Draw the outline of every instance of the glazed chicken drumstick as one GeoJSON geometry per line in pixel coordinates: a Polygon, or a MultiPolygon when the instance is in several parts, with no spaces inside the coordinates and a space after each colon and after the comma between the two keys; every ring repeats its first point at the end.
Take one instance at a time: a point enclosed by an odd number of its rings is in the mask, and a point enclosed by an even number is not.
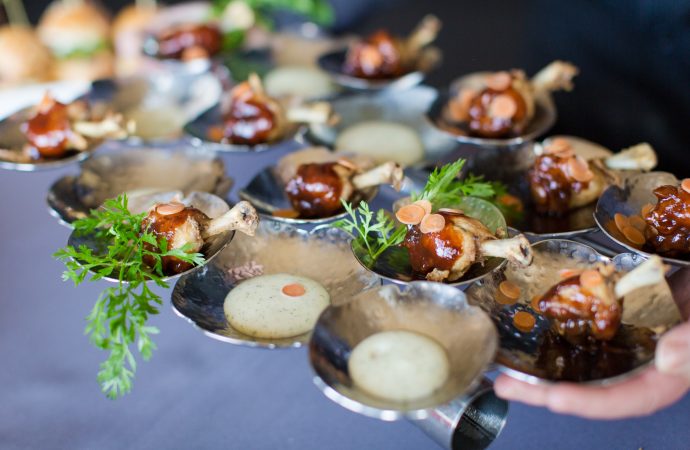
{"type": "Polygon", "coordinates": [[[407,39],[401,39],[393,36],[384,30],[377,31],[364,40],[353,44],[348,50],[342,71],[357,78],[376,79],[387,79],[401,76],[410,71],[415,69],[422,49],[435,40],[442,23],[435,17],[430,15],[425,17],[407,39]]]}
{"type": "MultiPolygon", "coordinates": [[[[237,230],[249,235],[253,235],[258,224],[258,217],[255,210],[248,202],[242,201],[220,217],[211,219],[198,209],[173,201],[173,202],[157,204],[152,207],[142,222],[142,231],[152,232],[157,239],[165,238],[170,249],[177,249],[189,245],[187,253],[200,252],[208,239],[214,236],[230,230],[237,230]]],[[[194,266],[173,256],[164,256],[162,260],[162,270],[165,275],[174,275],[190,269],[194,266]]],[[[156,263],[153,257],[149,256],[143,261],[151,266],[156,263]]],[[[149,251],[156,250],[151,244],[145,243],[149,251]]]]}
{"type": "Polygon", "coordinates": [[[538,301],[539,308],[544,315],[552,320],[552,328],[569,342],[576,345],[585,343],[589,339],[607,341],[614,337],[621,323],[623,308],[623,298],[632,291],[645,286],[656,284],[664,280],[665,269],[660,257],[654,256],[619,279],[612,266],[603,266],[568,277],[550,288],[538,301]]]}
{"type": "Polygon", "coordinates": [[[645,235],[646,241],[657,253],[670,257],[690,255],[690,179],[684,179],[679,186],[667,185],[658,187],[654,190],[654,194],[657,198],[657,204],[652,207],[644,217],[647,224],[645,235]]]}
{"type": "Polygon", "coordinates": [[[486,258],[493,257],[504,258],[521,266],[529,266],[533,257],[530,244],[525,237],[521,235],[510,239],[499,239],[483,224],[478,220],[468,216],[457,210],[441,209],[436,213],[431,214],[431,205],[424,205],[424,202],[417,202],[401,208],[396,214],[397,219],[407,225],[408,229],[403,244],[409,253],[411,266],[416,273],[423,274],[429,281],[454,281],[462,277],[473,264],[483,262],[486,258]],[[426,209],[420,223],[416,219],[408,220],[408,216],[417,218],[421,215],[405,209],[420,208],[426,209]]]}
{"type": "Polygon", "coordinates": [[[285,190],[293,208],[304,218],[316,218],[329,217],[342,210],[342,201],[350,201],[356,191],[384,184],[391,184],[397,191],[401,187],[403,172],[401,167],[393,162],[387,162],[368,171],[360,173],[357,166],[346,160],[342,159],[336,162],[306,163],[298,166],[295,176],[288,181],[285,190]]]}
{"type": "Polygon", "coordinates": [[[549,145],[543,147],[542,154],[537,157],[528,175],[530,190],[535,207],[539,213],[550,215],[562,215],[569,211],[594,202],[609,184],[616,179],[615,170],[651,170],[657,163],[656,154],[649,144],[643,143],[626,149],[603,160],[587,160],[577,154],[569,141],[564,138],[555,138],[549,145]]]}
{"type": "Polygon", "coordinates": [[[213,138],[234,144],[245,145],[254,145],[273,142],[281,139],[287,132],[291,124],[298,123],[324,123],[334,120],[329,103],[319,102],[308,105],[296,106],[284,108],[282,104],[265,93],[260,79],[256,74],[252,74],[247,81],[239,84],[230,91],[228,101],[224,106],[223,119],[224,123],[220,130],[212,129],[213,138]]]}

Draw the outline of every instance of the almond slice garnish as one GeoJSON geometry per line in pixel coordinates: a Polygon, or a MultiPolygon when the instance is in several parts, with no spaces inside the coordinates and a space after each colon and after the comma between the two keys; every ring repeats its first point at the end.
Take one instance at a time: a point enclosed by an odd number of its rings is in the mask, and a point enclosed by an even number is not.
{"type": "Polygon", "coordinates": [[[616,213],[614,216],[614,221],[616,225],[616,226],[621,232],[626,226],[630,226],[630,224],[628,218],[624,215],[620,213],[616,213]]]}
{"type": "Polygon", "coordinates": [[[291,297],[298,297],[304,295],[306,291],[305,287],[299,283],[292,283],[284,286],[281,291],[284,294],[291,297]]]}
{"type": "Polygon", "coordinates": [[[185,209],[185,205],[179,202],[173,202],[161,204],[157,205],[156,210],[157,213],[163,215],[169,215],[176,214],[185,209]]]}
{"type": "Polygon", "coordinates": [[[563,269],[558,272],[561,279],[565,279],[570,278],[577,275],[581,273],[581,270],[575,269],[563,269]]]}
{"type": "Polygon", "coordinates": [[[593,288],[603,283],[603,278],[599,271],[595,270],[586,270],[580,274],[580,282],[581,286],[588,288],[593,288]]]}
{"type": "Polygon", "coordinates": [[[420,231],[425,234],[429,233],[433,233],[440,232],[445,226],[445,219],[442,215],[438,214],[428,214],[423,217],[420,224],[420,231]]]}
{"type": "Polygon", "coordinates": [[[499,95],[492,100],[489,106],[488,113],[490,117],[494,117],[502,119],[510,119],[516,114],[517,110],[517,104],[513,98],[509,95],[503,94],[504,95],[499,95]]]}
{"type": "Polygon", "coordinates": [[[690,178],[684,178],[681,183],[681,187],[686,193],[690,194],[690,178]]]}
{"type": "Polygon", "coordinates": [[[416,205],[417,205],[423,208],[425,212],[425,214],[431,214],[432,210],[432,205],[430,201],[426,200],[418,200],[416,201],[411,204],[416,205]]]}
{"type": "Polygon", "coordinates": [[[447,208],[440,208],[438,211],[439,213],[443,213],[460,215],[464,215],[464,213],[463,211],[459,209],[447,208]]]}
{"type": "Polygon", "coordinates": [[[517,299],[520,297],[521,291],[520,287],[516,284],[508,280],[505,280],[499,284],[499,289],[503,295],[511,299],[517,299]]]}
{"type": "Polygon", "coordinates": [[[349,160],[344,158],[341,158],[337,160],[337,164],[354,171],[358,170],[358,166],[356,164],[349,160]]]}
{"type": "Polygon", "coordinates": [[[626,226],[621,230],[626,239],[632,243],[640,246],[644,245],[646,241],[644,235],[637,229],[631,226],[626,226]]]}
{"type": "Polygon", "coordinates": [[[650,203],[646,203],[641,209],[641,215],[644,217],[648,216],[650,212],[654,209],[654,205],[650,203]]]}
{"type": "Polygon", "coordinates": [[[586,160],[578,156],[569,159],[567,165],[567,171],[569,176],[577,181],[582,182],[588,182],[592,180],[594,176],[593,172],[589,169],[589,165],[586,160]]]}
{"type": "Polygon", "coordinates": [[[509,88],[512,82],[512,78],[510,74],[506,71],[502,71],[491,74],[487,77],[485,81],[487,87],[493,90],[500,91],[505,90],[509,88]]]}
{"type": "Polygon", "coordinates": [[[402,207],[395,213],[397,220],[403,224],[408,225],[416,225],[420,223],[426,214],[425,210],[419,205],[414,204],[410,204],[402,207]]]}

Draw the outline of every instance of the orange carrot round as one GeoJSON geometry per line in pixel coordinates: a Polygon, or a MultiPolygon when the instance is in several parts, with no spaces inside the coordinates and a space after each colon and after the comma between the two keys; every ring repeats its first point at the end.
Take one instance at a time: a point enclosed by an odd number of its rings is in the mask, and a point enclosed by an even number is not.
{"type": "Polygon", "coordinates": [[[425,210],[420,206],[415,204],[411,204],[401,207],[395,214],[398,221],[404,224],[409,225],[416,225],[420,223],[426,214],[425,210]]]}
{"type": "Polygon", "coordinates": [[[420,224],[420,231],[423,233],[433,233],[440,232],[445,226],[445,219],[442,215],[438,214],[429,214],[424,216],[420,224]]]}
{"type": "Polygon", "coordinates": [[[301,283],[291,283],[283,286],[282,291],[285,295],[292,297],[298,297],[303,295],[307,292],[305,288],[301,283]]]}

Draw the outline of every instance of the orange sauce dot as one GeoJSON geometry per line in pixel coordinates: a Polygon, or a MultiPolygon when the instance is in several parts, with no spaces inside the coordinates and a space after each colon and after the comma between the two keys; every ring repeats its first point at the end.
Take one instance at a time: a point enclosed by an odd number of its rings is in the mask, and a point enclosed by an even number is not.
{"type": "Polygon", "coordinates": [[[500,283],[499,288],[502,294],[509,298],[517,300],[520,297],[521,291],[520,287],[514,283],[507,280],[500,283]]]}
{"type": "Polygon", "coordinates": [[[519,311],[515,313],[513,319],[513,323],[515,327],[519,330],[523,332],[527,332],[531,331],[534,327],[536,323],[536,318],[531,314],[527,312],[523,311],[519,311]]]}
{"type": "Polygon", "coordinates": [[[516,303],[517,302],[517,298],[512,298],[508,297],[502,293],[500,289],[496,291],[495,295],[495,299],[499,304],[504,305],[512,305],[516,303]]]}
{"type": "Polygon", "coordinates": [[[287,285],[283,286],[282,291],[285,295],[292,297],[298,297],[303,295],[307,292],[305,288],[302,284],[296,283],[292,283],[287,285]]]}

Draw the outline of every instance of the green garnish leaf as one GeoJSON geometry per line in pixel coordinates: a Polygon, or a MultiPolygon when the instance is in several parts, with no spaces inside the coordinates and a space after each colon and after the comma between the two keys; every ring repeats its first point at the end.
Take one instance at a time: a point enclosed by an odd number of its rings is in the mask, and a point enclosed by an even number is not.
{"type": "Polygon", "coordinates": [[[64,281],[72,281],[77,287],[90,275],[89,281],[98,281],[105,277],[117,278],[118,283],[103,290],[86,318],[87,323],[85,333],[96,347],[109,352],[109,356],[100,366],[97,378],[102,390],[109,398],[114,399],[130,392],[136,369],[136,359],[131,347],[135,345],[143,360],[149,360],[156,346],[151,337],[158,333],[158,328],[146,325],[150,316],[158,314],[162,299],[148,287],[147,281],[152,281],[160,287],[167,288],[168,284],[164,280],[161,258],[165,256],[173,256],[195,265],[203,264],[204,256],[198,253],[187,253],[191,247],[169,249],[166,239],[158,240],[154,234],[148,231],[141,231],[145,214],[133,214],[129,212],[127,196],[123,195],[115,199],[106,201],[102,207],[92,211],[89,216],[73,223],[77,235],[94,235],[97,240],[103,242],[103,251],[95,251],[84,245],[77,247],[67,246],[55,252],[54,257],[64,263],[66,268],[62,276],[64,281]],[[153,268],[146,264],[145,259],[154,261],[153,268]]]}
{"type": "Polygon", "coordinates": [[[361,202],[355,211],[351,203],[341,201],[349,217],[344,218],[327,225],[329,227],[342,229],[351,235],[358,245],[365,249],[371,264],[387,249],[402,244],[407,230],[404,225],[396,226],[395,222],[384,209],[380,209],[374,214],[367,202],[361,202]]]}
{"type": "Polygon", "coordinates": [[[270,16],[277,11],[290,11],[302,15],[315,22],[322,25],[329,25],[333,23],[334,19],[334,13],[333,9],[327,0],[214,0],[213,5],[213,13],[216,17],[220,16],[229,4],[233,1],[242,1],[254,11],[257,23],[261,24],[269,28],[274,24],[270,16]]]}

